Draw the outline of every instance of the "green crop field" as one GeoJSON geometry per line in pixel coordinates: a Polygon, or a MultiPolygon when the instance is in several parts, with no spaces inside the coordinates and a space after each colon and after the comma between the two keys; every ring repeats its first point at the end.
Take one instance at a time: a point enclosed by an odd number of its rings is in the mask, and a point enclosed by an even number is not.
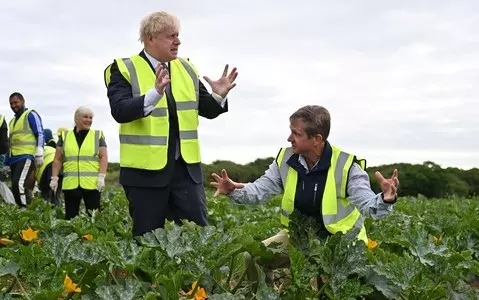
{"type": "Polygon", "coordinates": [[[346,234],[329,237],[326,241],[315,238],[314,224],[301,216],[292,217],[291,242],[287,249],[281,250],[274,245],[266,247],[260,241],[280,231],[279,210],[280,197],[262,206],[243,206],[231,204],[227,198],[211,199],[212,192],[208,190],[209,227],[198,227],[189,222],[180,227],[171,223],[137,240],[132,239],[128,205],[121,189],[109,189],[103,194],[102,210],[94,213],[91,219],[84,214],[70,221],[64,221],[62,208],[53,208],[37,199],[27,210],[20,210],[11,205],[0,204],[0,299],[186,299],[194,295],[196,299],[317,299],[478,299],[475,280],[479,274],[479,199],[430,199],[400,198],[393,213],[384,219],[366,222],[370,240],[369,247],[346,234]],[[290,266],[270,270],[265,266],[286,254],[290,257],[290,266]],[[254,270],[257,281],[250,280],[247,270],[254,270]],[[193,282],[198,283],[192,291],[193,282]]]}

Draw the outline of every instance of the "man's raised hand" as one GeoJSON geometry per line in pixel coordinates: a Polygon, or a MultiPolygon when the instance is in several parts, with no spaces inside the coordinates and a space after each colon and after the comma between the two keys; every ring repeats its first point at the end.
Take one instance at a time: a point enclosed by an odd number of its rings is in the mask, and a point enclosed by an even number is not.
{"type": "Polygon", "coordinates": [[[234,182],[229,178],[225,169],[222,169],[221,174],[221,178],[218,174],[214,173],[211,174],[211,177],[217,181],[215,182],[210,182],[210,186],[217,188],[213,197],[216,198],[220,194],[226,195],[230,193],[237,188],[243,188],[244,184],[234,182]]]}
{"type": "Polygon", "coordinates": [[[169,76],[168,71],[162,64],[158,64],[158,65],[155,71],[156,79],[155,83],[155,87],[157,91],[160,95],[164,95],[164,91],[166,87],[170,82],[171,81],[169,76]]]}
{"type": "Polygon", "coordinates": [[[383,195],[383,200],[386,202],[394,202],[397,197],[397,191],[399,187],[398,171],[395,169],[391,178],[387,179],[384,178],[382,174],[378,171],[375,172],[376,179],[377,179],[380,185],[383,195]]]}
{"type": "Polygon", "coordinates": [[[226,64],[222,75],[219,79],[215,81],[211,80],[208,76],[204,76],[205,81],[210,85],[213,92],[224,98],[225,98],[229,91],[235,87],[237,85],[234,82],[237,77],[238,73],[236,67],[233,68],[229,74],[228,73],[229,64],[226,64]]]}

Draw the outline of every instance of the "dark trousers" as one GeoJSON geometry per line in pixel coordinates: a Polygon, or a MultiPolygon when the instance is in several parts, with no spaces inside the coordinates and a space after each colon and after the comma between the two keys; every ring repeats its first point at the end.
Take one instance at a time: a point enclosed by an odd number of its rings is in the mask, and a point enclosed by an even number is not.
{"type": "Polygon", "coordinates": [[[143,187],[123,186],[129,203],[129,208],[130,214],[133,220],[133,236],[138,236],[155,229],[164,227],[165,219],[173,220],[179,224],[184,219],[194,222],[199,225],[203,226],[207,226],[207,219],[206,198],[204,188],[202,184],[198,184],[192,181],[184,162],[180,159],[176,164],[172,180],[170,184],[164,187],[157,187],[153,188],[143,187]]]}
{"type": "Polygon", "coordinates": [[[34,174],[36,166],[34,161],[27,159],[16,162],[10,166],[11,171],[12,193],[16,202],[18,206],[22,207],[26,207],[26,205],[31,203],[33,196],[33,191],[35,184],[35,179],[34,174]]]}
{"type": "Polygon", "coordinates": [[[61,192],[62,188],[62,176],[59,176],[57,192],[53,192],[53,190],[49,186],[52,174],[52,163],[51,163],[47,165],[47,166],[44,170],[39,183],[38,184],[42,197],[44,200],[55,205],[60,205],[61,192]]]}
{"type": "Polygon", "coordinates": [[[73,190],[63,190],[64,195],[65,209],[65,218],[68,220],[73,218],[78,215],[82,197],[85,204],[86,210],[88,215],[91,216],[89,210],[100,209],[100,203],[101,193],[97,190],[87,190],[80,187],[73,190]]]}

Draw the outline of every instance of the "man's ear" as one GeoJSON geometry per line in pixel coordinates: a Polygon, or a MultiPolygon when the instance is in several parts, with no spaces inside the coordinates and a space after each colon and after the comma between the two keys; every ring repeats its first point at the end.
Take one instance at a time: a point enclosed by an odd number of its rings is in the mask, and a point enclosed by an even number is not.
{"type": "Polygon", "coordinates": [[[316,140],[320,143],[323,143],[324,141],[324,139],[322,135],[321,134],[317,134],[316,136],[316,140]]]}

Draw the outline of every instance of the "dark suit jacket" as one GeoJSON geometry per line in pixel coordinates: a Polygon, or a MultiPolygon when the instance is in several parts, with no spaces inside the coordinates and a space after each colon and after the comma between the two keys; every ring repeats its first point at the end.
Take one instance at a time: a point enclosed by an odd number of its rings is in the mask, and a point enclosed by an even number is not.
{"type": "MultiPolygon", "coordinates": [[[[120,184],[125,186],[148,187],[163,187],[170,183],[176,164],[185,164],[181,156],[175,162],[175,142],[179,135],[178,121],[175,102],[171,93],[167,92],[170,129],[169,130],[168,160],[166,166],[162,170],[154,171],[130,168],[120,168],[120,184]]],[[[133,97],[130,84],[119,71],[117,64],[114,61],[110,70],[111,73],[110,82],[107,87],[107,95],[109,99],[112,117],[119,123],[127,123],[144,117],[144,96],[137,97],[133,97]]],[[[199,86],[199,115],[208,119],[213,119],[223,113],[228,111],[227,101],[224,110],[215,100],[200,81],[199,86]]],[[[192,180],[196,183],[203,183],[203,177],[201,163],[187,165],[188,172],[192,180]]],[[[146,60],[154,73],[154,69],[142,50],[139,55],[146,60]]]]}

